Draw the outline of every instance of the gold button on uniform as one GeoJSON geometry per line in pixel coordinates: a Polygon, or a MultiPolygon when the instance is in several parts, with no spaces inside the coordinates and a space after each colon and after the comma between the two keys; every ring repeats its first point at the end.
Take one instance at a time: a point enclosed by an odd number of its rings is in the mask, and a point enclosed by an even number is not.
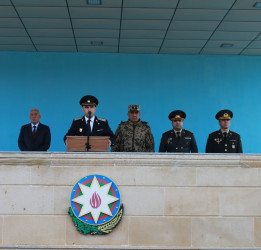
{"type": "Polygon", "coordinates": [[[224,145],[227,147],[227,144],[224,145]]]}
{"type": "Polygon", "coordinates": [[[175,148],[178,149],[178,147],[175,148]]]}
{"type": "Polygon", "coordinates": [[[227,151],[227,149],[224,150],[227,151]]]}

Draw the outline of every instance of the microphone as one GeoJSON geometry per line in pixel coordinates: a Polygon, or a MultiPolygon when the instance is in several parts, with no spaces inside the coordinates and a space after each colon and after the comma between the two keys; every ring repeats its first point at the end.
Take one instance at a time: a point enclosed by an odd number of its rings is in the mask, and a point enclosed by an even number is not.
{"type": "Polygon", "coordinates": [[[86,145],[86,149],[88,152],[90,148],[91,150],[91,146],[89,142],[89,137],[91,132],[90,121],[92,112],[90,111],[88,111],[88,123],[87,124],[88,128],[87,141],[86,145]]]}

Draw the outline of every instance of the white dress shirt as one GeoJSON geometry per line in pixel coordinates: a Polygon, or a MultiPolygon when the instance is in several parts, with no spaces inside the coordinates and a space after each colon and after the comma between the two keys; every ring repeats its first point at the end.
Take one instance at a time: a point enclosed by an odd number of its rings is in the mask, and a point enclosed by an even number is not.
{"type": "Polygon", "coordinates": [[[33,133],[34,127],[35,126],[36,127],[36,131],[37,131],[39,124],[39,122],[35,125],[31,123],[31,128],[33,133]]]}
{"type": "MultiPolygon", "coordinates": [[[[91,133],[92,131],[94,122],[95,116],[94,116],[90,119],[90,123],[91,133]]],[[[89,119],[85,116],[85,117],[86,125],[89,119]]]]}

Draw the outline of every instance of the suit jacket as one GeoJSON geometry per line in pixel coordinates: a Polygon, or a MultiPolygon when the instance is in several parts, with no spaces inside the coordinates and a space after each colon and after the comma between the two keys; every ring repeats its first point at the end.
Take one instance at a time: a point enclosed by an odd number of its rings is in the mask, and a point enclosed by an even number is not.
{"type": "Polygon", "coordinates": [[[30,123],[21,127],[21,128],[18,140],[18,145],[21,151],[46,151],[49,149],[51,141],[51,137],[50,128],[47,126],[43,124],[39,123],[34,139],[32,136],[32,130],[31,123],[30,123]]]}
{"type": "MultiPolygon", "coordinates": [[[[89,136],[110,136],[110,139],[113,144],[115,140],[115,136],[114,134],[110,128],[107,120],[105,119],[99,118],[95,116],[93,127],[92,131],[89,136]]],[[[84,116],[81,118],[74,119],[70,128],[64,137],[64,141],[66,140],[66,136],[88,136],[88,130],[86,122],[84,116]]]]}
{"type": "Polygon", "coordinates": [[[198,153],[198,150],[195,138],[192,132],[191,132],[187,130],[183,129],[181,133],[180,139],[177,138],[175,133],[173,129],[163,133],[159,149],[159,152],[175,152],[190,153],[190,152],[194,153],[198,153]]]}
{"type": "Polygon", "coordinates": [[[240,135],[232,131],[229,131],[227,138],[224,138],[221,129],[210,134],[209,135],[207,142],[206,149],[206,153],[242,153],[242,145],[240,135]]]}

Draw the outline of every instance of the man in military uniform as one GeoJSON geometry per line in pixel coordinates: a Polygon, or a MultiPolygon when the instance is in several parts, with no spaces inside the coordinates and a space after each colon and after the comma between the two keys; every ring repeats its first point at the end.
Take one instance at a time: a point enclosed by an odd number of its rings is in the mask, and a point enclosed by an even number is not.
{"type": "Polygon", "coordinates": [[[125,122],[121,122],[118,127],[115,133],[116,137],[116,141],[112,147],[112,152],[154,152],[154,139],[149,126],[146,122],[140,120],[140,105],[128,105],[128,114],[129,120],[125,122]]]}
{"type": "Polygon", "coordinates": [[[180,110],[176,110],[172,112],[171,112],[168,117],[172,122],[173,129],[163,133],[159,149],[159,152],[173,152],[190,153],[190,152],[194,153],[198,153],[198,150],[195,138],[194,137],[193,133],[187,130],[183,129],[184,121],[186,117],[186,113],[180,110]]]}
{"type": "Polygon", "coordinates": [[[219,122],[220,130],[214,132],[210,134],[209,135],[207,142],[206,149],[206,153],[242,153],[242,146],[241,142],[240,135],[236,133],[229,130],[231,122],[233,115],[232,111],[228,110],[220,110],[216,115],[216,119],[220,121],[219,122]]]}
{"type": "Polygon", "coordinates": [[[82,97],[80,101],[80,105],[82,106],[82,111],[85,115],[83,117],[74,119],[70,128],[64,137],[65,145],[66,143],[66,137],[69,136],[110,136],[110,144],[114,142],[115,138],[115,137],[112,131],[109,126],[108,121],[105,119],[99,118],[95,116],[96,108],[97,104],[98,106],[98,100],[96,97],[89,95],[82,97]]]}

